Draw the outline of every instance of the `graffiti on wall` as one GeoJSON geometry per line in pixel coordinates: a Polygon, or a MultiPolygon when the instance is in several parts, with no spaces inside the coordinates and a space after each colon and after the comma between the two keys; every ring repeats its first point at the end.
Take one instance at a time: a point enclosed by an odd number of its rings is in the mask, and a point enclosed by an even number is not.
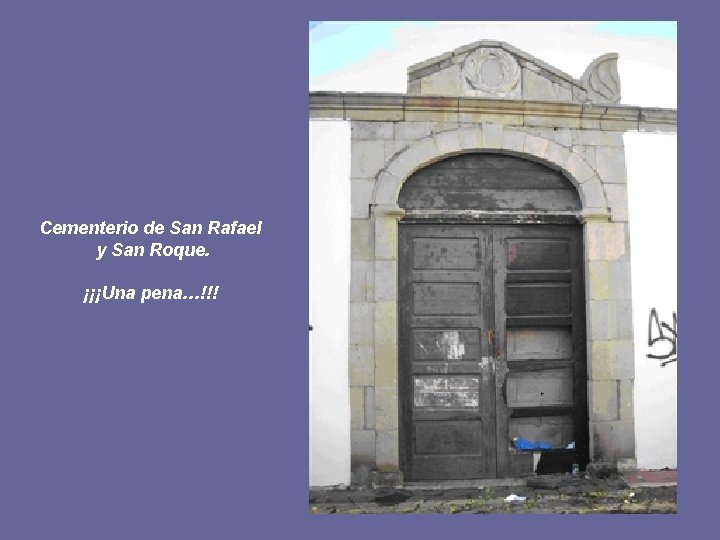
{"type": "Polygon", "coordinates": [[[676,312],[672,312],[672,327],[667,323],[663,321],[661,322],[656,309],[652,308],[649,315],[648,334],[648,345],[653,352],[646,354],[646,358],[661,360],[660,365],[663,367],[670,363],[677,361],[677,319],[676,312]]]}

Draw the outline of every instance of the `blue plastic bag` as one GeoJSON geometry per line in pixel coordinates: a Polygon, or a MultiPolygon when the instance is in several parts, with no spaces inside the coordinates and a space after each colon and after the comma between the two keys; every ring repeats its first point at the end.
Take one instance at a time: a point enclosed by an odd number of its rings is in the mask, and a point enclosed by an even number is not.
{"type": "Polygon", "coordinates": [[[554,448],[550,444],[544,441],[540,441],[536,442],[532,441],[519,437],[518,437],[513,440],[516,449],[521,450],[548,450],[554,448]]]}

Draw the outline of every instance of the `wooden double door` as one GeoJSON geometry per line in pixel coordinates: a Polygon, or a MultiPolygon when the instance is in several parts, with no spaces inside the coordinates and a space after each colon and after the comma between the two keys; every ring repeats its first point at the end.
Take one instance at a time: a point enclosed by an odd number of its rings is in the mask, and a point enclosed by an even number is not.
{"type": "Polygon", "coordinates": [[[407,480],[475,479],[522,475],[533,471],[533,454],[515,449],[513,439],[517,437],[553,446],[549,452],[573,452],[573,461],[585,465],[588,456],[585,333],[582,237],[581,225],[535,225],[401,223],[399,230],[399,363],[401,466],[407,480]]]}

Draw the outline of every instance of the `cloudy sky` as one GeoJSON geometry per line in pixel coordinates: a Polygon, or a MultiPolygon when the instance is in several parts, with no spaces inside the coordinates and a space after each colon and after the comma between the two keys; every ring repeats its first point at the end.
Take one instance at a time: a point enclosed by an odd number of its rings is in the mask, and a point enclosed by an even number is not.
{"type": "Polygon", "coordinates": [[[478,40],[487,39],[506,41],[578,79],[592,60],[605,53],[617,52],[619,56],[618,68],[621,80],[622,104],[675,108],[677,104],[677,25],[673,22],[361,22],[325,22],[315,21],[310,23],[310,90],[406,92],[406,67],[478,40]]]}

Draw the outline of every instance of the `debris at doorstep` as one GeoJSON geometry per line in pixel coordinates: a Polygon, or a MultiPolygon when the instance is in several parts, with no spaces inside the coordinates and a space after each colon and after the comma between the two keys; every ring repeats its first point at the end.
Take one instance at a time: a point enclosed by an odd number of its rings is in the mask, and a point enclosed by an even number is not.
{"type": "Polygon", "coordinates": [[[544,441],[539,441],[535,442],[521,437],[516,437],[512,440],[516,449],[521,450],[549,450],[553,449],[552,445],[544,441]]]}
{"type": "Polygon", "coordinates": [[[575,449],[575,442],[573,441],[566,446],[566,449],[575,449]]]}
{"type": "MultiPolygon", "coordinates": [[[[511,480],[501,479],[436,483],[412,483],[404,488],[378,487],[374,488],[358,487],[353,489],[309,490],[308,507],[311,514],[506,514],[592,514],[613,513],[658,514],[677,513],[677,486],[629,488],[623,475],[614,474],[601,478],[594,476],[588,481],[562,473],[549,475],[529,476],[511,480]],[[410,495],[407,499],[396,495],[410,495]]],[[[530,456],[525,456],[524,461],[530,461],[530,456]]]]}

